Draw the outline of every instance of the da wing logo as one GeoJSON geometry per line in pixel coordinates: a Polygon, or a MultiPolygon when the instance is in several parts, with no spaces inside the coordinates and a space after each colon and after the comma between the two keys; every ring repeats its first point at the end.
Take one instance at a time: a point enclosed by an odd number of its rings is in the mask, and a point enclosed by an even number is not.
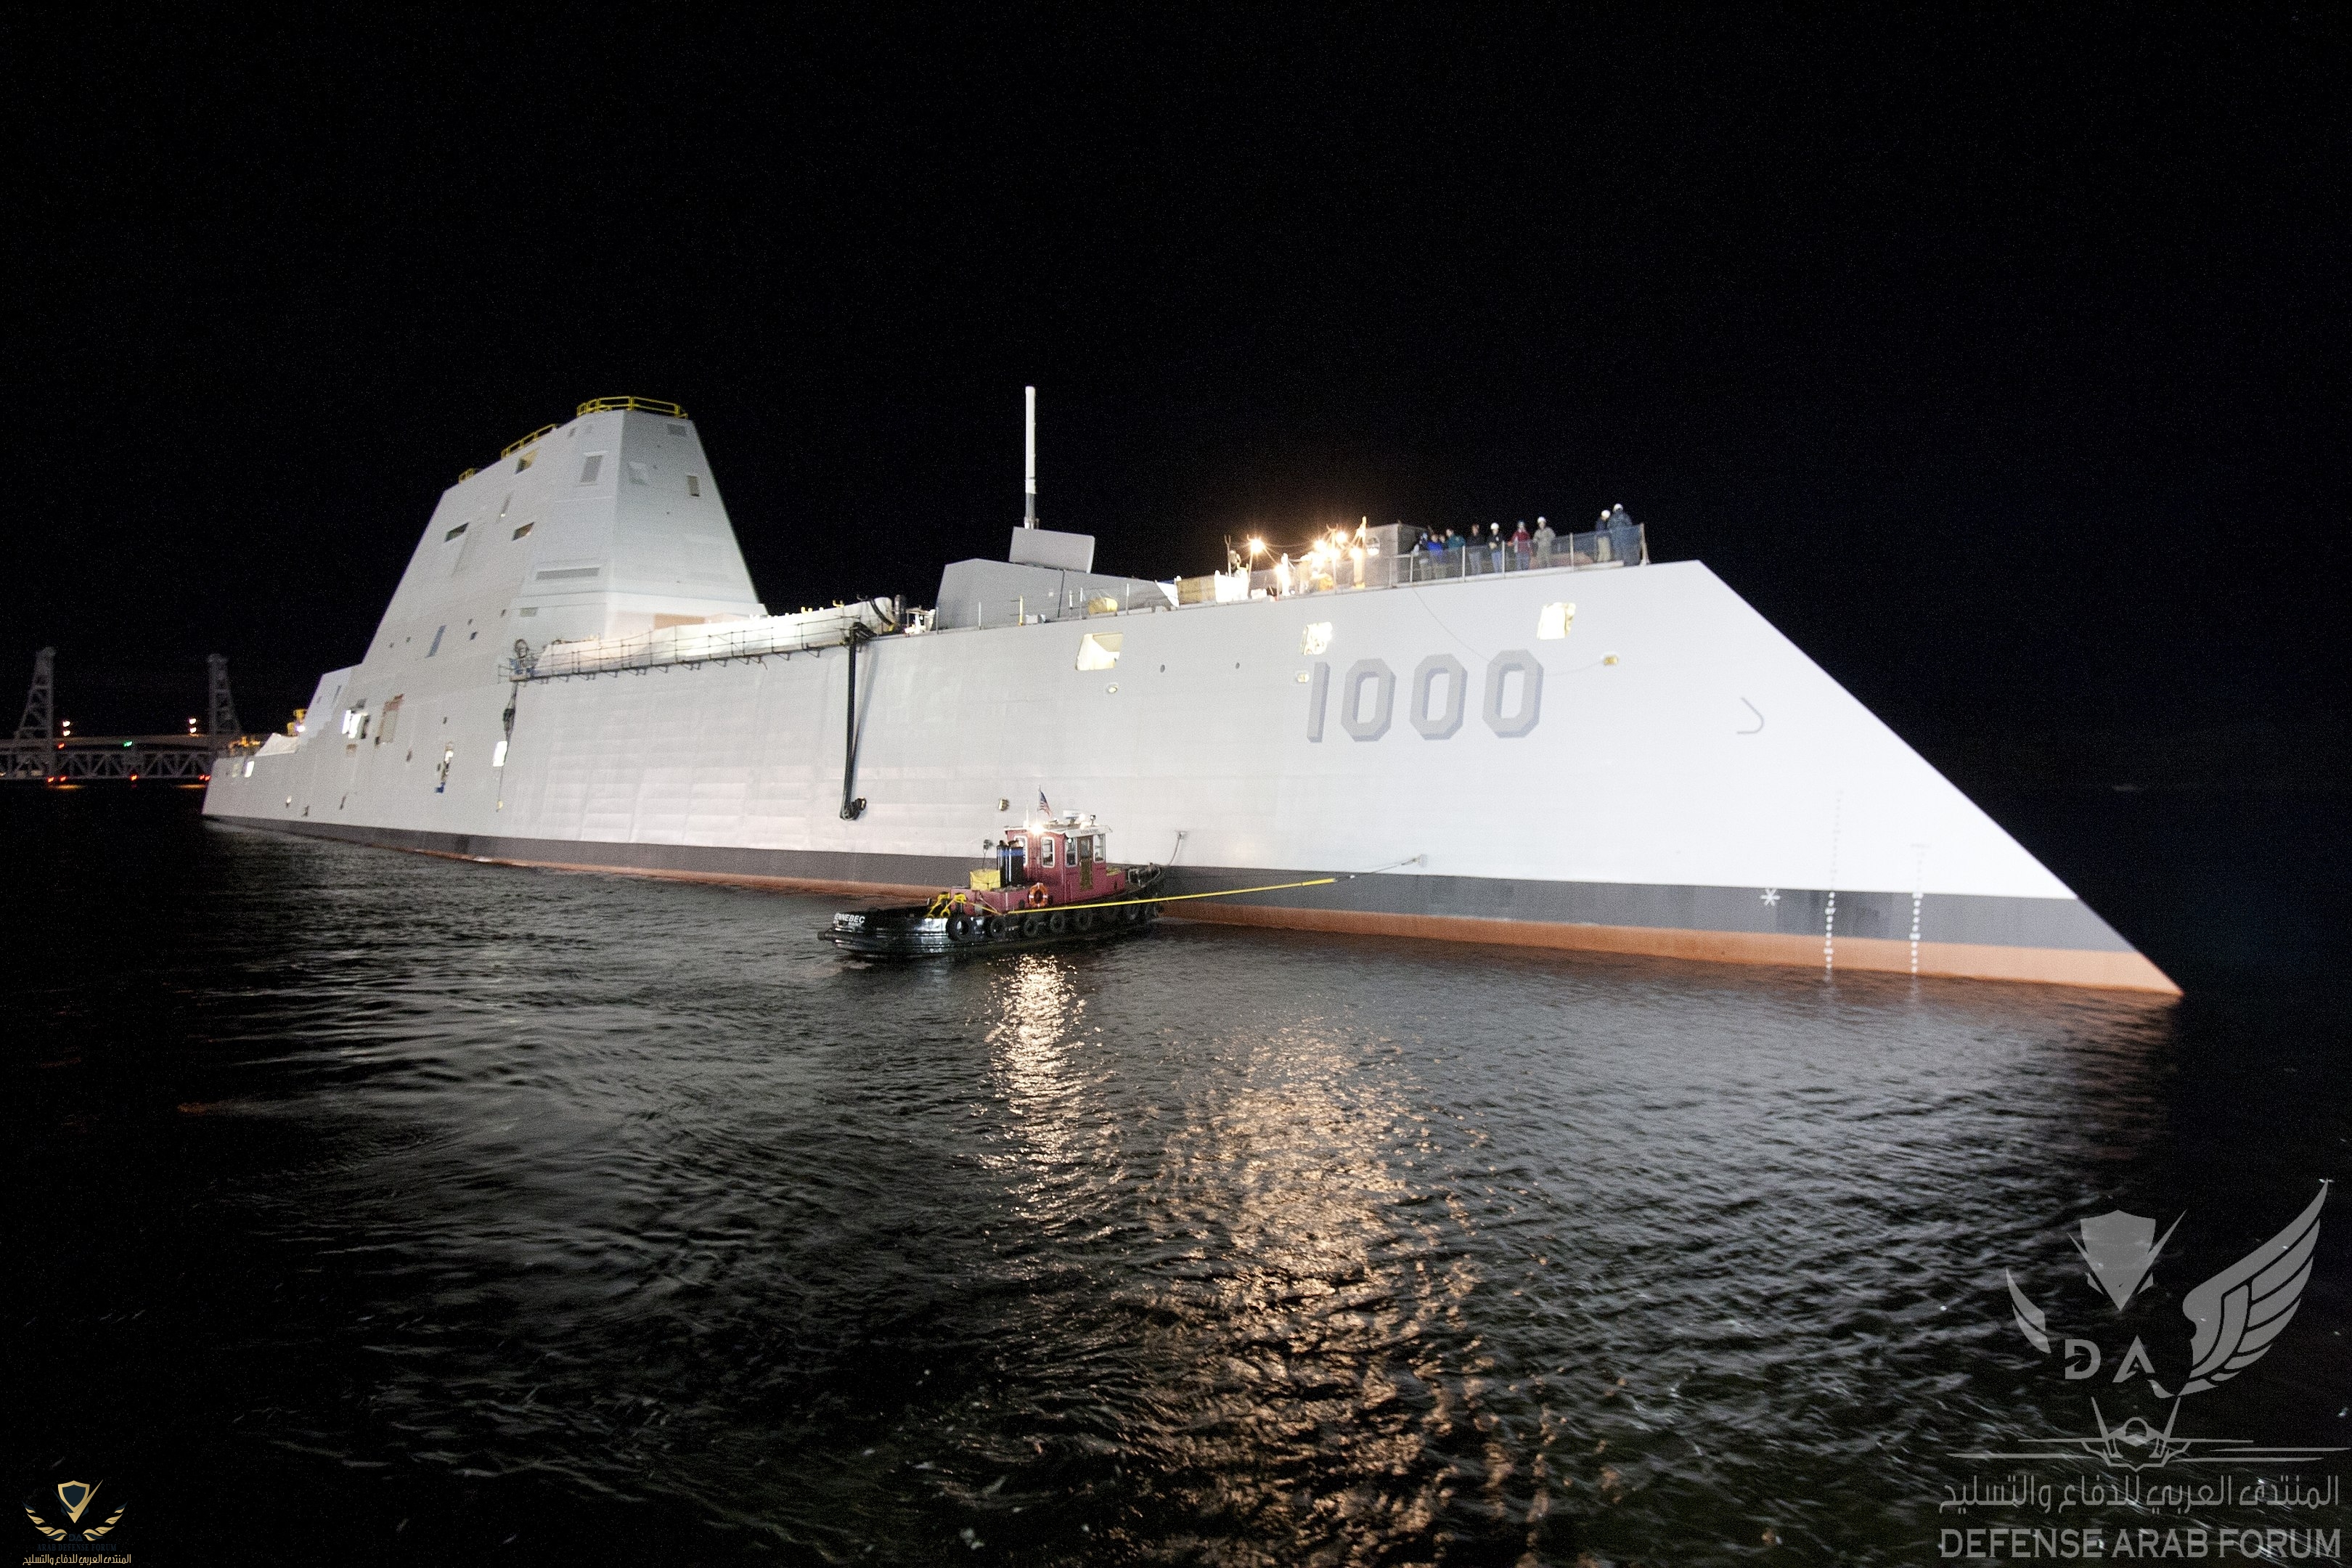
{"type": "MultiPolygon", "coordinates": [[[[2094,1402],[2096,1436],[2047,1439],[2030,1452],[1964,1454],[1960,1458],[2022,1459],[2097,1456],[2112,1466],[2141,1470],[2168,1464],[2300,1458],[2343,1448],[2257,1448],[2241,1441],[2172,1437],[2181,1402],[2235,1376],[2266,1354],[2292,1320],[2311,1271],[2330,1182],[2324,1181],[2311,1202],[2266,1243],[2187,1292],[2179,1309],[2190,1324],[2187,1373],[2176,1393],[2166,1387],[2141,1338],[2135,1333],[2109,1381],[2121,1385],[2140,1375],[2151,1394],[2172,1405],[2161,1428],[2137,1415],[2114,1426],[2094,1402]]],[[[2073,1245],[2086,1268],[2086,1278],[2121,1316],[2154,1282],[2153,1269],[2180,1220],[2158,1237],[2153,1220],[2117,1210],[2082,1221],[2073,1245]]],[[[2099,1373],[2107,1356],[2094,1338],[2053,1335],[2050,1314],[2004,1270],[2012,1319],[2025,1342],[2045,1356],[2062,1337],[2065,1378],[2084,1381],[2099,1373]]]]}

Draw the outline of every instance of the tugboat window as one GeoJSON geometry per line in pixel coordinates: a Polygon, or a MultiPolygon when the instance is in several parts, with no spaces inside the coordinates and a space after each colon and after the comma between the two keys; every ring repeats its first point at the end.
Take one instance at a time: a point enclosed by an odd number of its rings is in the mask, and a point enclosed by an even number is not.
{"type": "Polygon", "coordinates": [[[1044,835],[1042,838],[1042,864],[1047,868],[1052,868],[1055,863],[1055,850],[1056,837],[1053,835],[1044,835]]]}

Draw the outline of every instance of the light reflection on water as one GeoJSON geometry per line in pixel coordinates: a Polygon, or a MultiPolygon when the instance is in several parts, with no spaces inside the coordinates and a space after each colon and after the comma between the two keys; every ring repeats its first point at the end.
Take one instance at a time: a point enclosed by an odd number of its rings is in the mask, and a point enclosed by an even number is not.
{"type": "MultiPolygon", "coordinates": [[[[179,1254],[132,1291],[186,1321],[210,1367],[149,1418],[206,1429],[213,1465],[355,1464],[345,1515],[463,1519],[545,1544],[693,1537],[694,1552],[909,1562],[977,1551],[1017,1562],[1739,1561],[1775,1541],[1801,1560],[1912,1562],[1928,1553],[1948,1452],[2074,1413],[2018,1355],[1999,1284],[2004,1265],[2063,1274],[2053,1229],[2155,1182],[2179,1131],[2175,1009],[2130,997],[1322,939],[1175,926],[1113,949],[945,967],[846,966],[810,939],[829,904],[737,890],[498,870],[262,837],[209,834],[190,870],[216,890],[130,994],[41,1003],[101,1063],[134,1014],[169,1049],[139,1057],[146,1186],[184,1192],[179,1254]]],[[[2340,1298],[2305,1309],[2341,1328],[2340,1298]]]]}

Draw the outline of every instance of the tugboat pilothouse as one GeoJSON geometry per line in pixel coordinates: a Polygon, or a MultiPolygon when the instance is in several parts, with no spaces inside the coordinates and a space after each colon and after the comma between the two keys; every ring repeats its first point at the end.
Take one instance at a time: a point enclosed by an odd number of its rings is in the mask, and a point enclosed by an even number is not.
{"type": "Polygon", "coordinates": [[[837,913],[824,936],[846,952],[872,957],[983,953],[1095,942],[1140,932],[1157,920],[1161,909],[1153,897],[1164,872],[1159,865],[1114,866],[1108,858],[1108,830],[1091,815],[1068,814],[1006,827],[982,847],[988,863],[969,872],[969,887],[941,891],[928,902],[837,913]]]}

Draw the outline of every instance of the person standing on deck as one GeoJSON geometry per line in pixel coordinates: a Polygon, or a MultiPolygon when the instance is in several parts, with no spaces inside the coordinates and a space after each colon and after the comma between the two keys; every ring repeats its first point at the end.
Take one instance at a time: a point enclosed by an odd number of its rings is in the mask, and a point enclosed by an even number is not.
{"type": "Polygon", "coordinates": [[[1604,516],[1604,523],[1609,531],[1613,556],[1622,563],[1633,563],[1639,552],[1637,532],[1633,520],[1621,503],[1604,516]]]}
{"type": "Polygon", "coordinates": [[[1549,567],[1553,564],[1553,548],[1556,536],[1554,531],[1550,530],[1545,518],[1539,514],[1537,529],[1533,537],[1535,564],[1539,567],[1549,567]]]}
{"type": "Polygon", "coordinates": [[[1524,571],[1531,565],[1531,538],[1524,520],[1520,520],[1511,539],[1511,543],[1515,552],[1517,569],[1524,571]]]}

